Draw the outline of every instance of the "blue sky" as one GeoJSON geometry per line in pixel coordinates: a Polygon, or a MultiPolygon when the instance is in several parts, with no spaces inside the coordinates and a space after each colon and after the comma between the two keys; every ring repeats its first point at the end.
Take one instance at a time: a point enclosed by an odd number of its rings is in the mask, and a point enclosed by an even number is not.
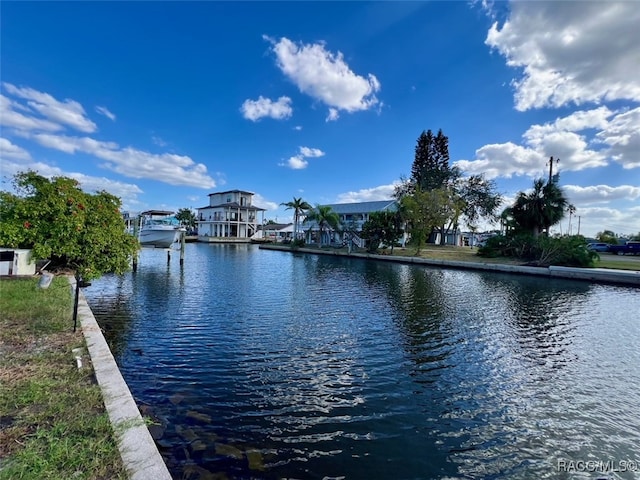
{"type": "MultiPolygon", "coordinates": [[[[468,174],[483,173],[494,180],[509,204],[517,192],[531,187],[533,178],[547,175],[549,156],[559,158],[560,181],[580,218],[580,234],[591,235],[606,228],[622,234],[640,232],[640,12],[636,2],[276,2],[1,2],[0,146],[3,189],[15,172],[32,168],[43,174],[76,177],[86,190],[106,189],[122,198],[125,209],[204,207],[211,192],[238,189],[255,192],[254,204],[266,208],[265,219],[291,222],[291,212],[278,205],[298,196],[313,204],[390,199],[395,181],[410,174],[416,141],[422,130],[442,130],[449,138],[451,160],[468,174]]],[[[555,230],[568,232],[568,217],[555,230]]],[[[574,216],[570,230],[576,234],[578,221],[574,216]]]]}

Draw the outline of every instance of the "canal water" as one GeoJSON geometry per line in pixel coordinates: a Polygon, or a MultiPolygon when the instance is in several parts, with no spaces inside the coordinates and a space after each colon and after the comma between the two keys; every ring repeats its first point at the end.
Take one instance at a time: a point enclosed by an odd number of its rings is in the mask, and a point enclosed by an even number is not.
{"type": "Polygon", "coordinates": [[[169,265],[164,251],[142,251],[137,273],[102,277],[84,292],[137,403],[159,423],[151,428],[173,477],[179,479],[508,479],[640,478],[640,421],[640,295],[638,289],[565,280],[435,268],[347,258],[262,250],[252,245],[187,244],[184,267],[180,267],[177,252],[169,265]]]}

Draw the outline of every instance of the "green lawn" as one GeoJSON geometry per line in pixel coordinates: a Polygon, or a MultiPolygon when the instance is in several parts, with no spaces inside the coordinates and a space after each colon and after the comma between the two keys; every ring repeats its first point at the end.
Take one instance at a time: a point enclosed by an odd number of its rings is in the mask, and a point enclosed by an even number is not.
{"type": "Polygon", "coordinates": [[[37,289],[38,279],[0,279],[0,392],[0,480],[79,479],[127,479],[104,406],[100,389],[95,383],[92,369],[88,366],[78,370],[72,349],[85,346],[81,332],[73,333],[72,309],[73,299],[69,283],[66,278],[56,278],[47,290],[37,289]]]}

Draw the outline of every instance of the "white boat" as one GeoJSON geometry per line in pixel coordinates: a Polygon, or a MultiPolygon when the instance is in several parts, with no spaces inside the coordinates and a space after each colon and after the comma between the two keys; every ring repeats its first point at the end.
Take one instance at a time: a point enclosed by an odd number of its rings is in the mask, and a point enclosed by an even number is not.
{"type": "Polygon", "coordinates": [[[173,243],[179,241],[181,234],[187,230],[181,226],[173,214],[174,212],[158,210],[150,210],[140,213],[140,225],[138,235],[139,241],[142,247],[170,248],[173,243]]]}

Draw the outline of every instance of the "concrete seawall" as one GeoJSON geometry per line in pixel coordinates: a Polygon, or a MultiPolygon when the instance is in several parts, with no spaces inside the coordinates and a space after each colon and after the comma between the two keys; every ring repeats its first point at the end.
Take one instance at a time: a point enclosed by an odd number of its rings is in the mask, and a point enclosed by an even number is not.
{"type": "Polygon", "coordinates": [[[322,255],[345,256],[352,258],[368,259],[382,261],[461,269],[490,271],[526,275],[572,279],[603,283],[609,283],[640,287],[640,271],[593,268],[561,267],[562,266],[537,267],[475,262],[452,261],[406,256],[395,256],[364,253],[350,253],[334,250],[322,250],[307,248],[300,248],[293,250],[288,246],[268,244],[258,247],[262,249],[306,253],[322,255]]]}
{"type": "MultiPolygon", "coordinates": [[[[106,409],[109,416],[124,465],[131,480],[171,480],[171,476],[141,415],[127,385],[124,380],[99,326],[84,296],[80,290],[78,308],[78,317],[91,359],[97,381],[101,389],[106,409]]],[[[72,285],[75,291],[75,280],[71,279],[72,285]]]]}

